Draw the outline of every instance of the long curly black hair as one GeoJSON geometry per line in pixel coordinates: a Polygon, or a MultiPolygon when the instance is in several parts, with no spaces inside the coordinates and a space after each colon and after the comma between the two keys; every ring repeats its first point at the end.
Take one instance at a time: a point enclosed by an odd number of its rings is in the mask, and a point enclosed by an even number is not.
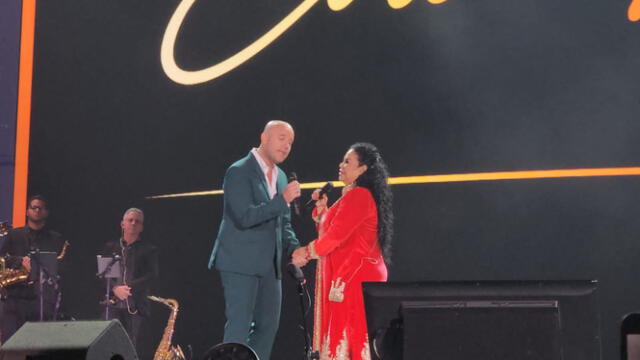
{"type": "Polygon", "coordinates": [[[390,264],[391,252],[391,246],[393,234],[393,227],[392,194],[388,182],[388,169],[380,154],[379,150],[373,145],[369,143],[356,143],[349,148],[357,154],[359,161],[359,165],[367,165],[367,170],[355,180],[355,185],[363,187],[370,191],[376,203],[378,216],[378,240],[382,253],[383,258],[386,264],[390,264]]]}

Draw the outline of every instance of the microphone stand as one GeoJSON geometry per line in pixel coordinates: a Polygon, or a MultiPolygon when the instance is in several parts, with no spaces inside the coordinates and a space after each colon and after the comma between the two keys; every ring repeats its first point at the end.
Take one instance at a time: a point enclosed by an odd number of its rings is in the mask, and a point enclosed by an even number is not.
{"type": "Polygon", "coordinates": [[[299,297],[301,313],[301,329],[302,329],[305,341],[305,355],[304,359],[307,360],[319,359],[319,353],[313,350],[310,344],[309,338],[310,338],[308,329],[307,327],[306,314],[304,302],[304,298],[305,290],[308,294],[308,290],[306,286],[306,281],[303,277],[302,279],[297,279],[297,288],[299,297]]]}
{"type": "Polygon", "coordinates": [[[40,260],[40,249],[36,249],[31,251],[30,255],[31,260],[33,260],[39,271],[38,279],[39,305],[39,321],[44,321],[44,285],[45,281],[51,285],[52,285],[54,290],[56,294],[56,303],[54,308],[53,319],[54,321],[57,316],[57,312],[59,308],[60,300],[60,295],[58,279],[58,275],[52,275],[49,271],[40,260]]]}
{"type": "MultiPolygon", "coordinates": [[[[109,307],[111,299],[110,300],[111,282],[112,278],[107,276],[106,279],[106,286],[105,299],[103,302],[105,306],[105,320],[109,320],[109,307]]],[[[102,272],[96,274],[97,278],[101,279],[105,278],[106,274],[110,273],[113,266],[120,261],[120,256],[114,255],[112,259],[102,272]]]]}

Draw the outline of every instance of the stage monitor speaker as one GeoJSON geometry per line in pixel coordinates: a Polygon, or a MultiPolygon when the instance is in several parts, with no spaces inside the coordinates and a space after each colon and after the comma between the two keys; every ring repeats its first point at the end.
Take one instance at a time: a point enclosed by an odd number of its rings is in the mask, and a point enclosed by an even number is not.
{"type": "Polygon", "coordinates": [[[560,340],[560,322],[557,301],[468,301],[463,302],[439,301],[402,302],[402,308],[404,323],[404,359],[460,360],[473,359],[510,360],[514,359],[525,360],[562,360],[560,340]]]}
{"type": "Polygon", "coordinates": [[[0,349],[0,360],[56,360],[60,359],[71,360],[137,360],[138,356],[129,338],[118,319],[109,321],[85,321],[63,322],[26,322],[0,349]]]}

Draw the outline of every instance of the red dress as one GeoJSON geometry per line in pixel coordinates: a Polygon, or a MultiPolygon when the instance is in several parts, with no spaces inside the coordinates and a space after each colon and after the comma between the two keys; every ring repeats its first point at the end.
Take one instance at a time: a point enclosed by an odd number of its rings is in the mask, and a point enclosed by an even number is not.
{"type": "Polygon", "coordinates": [[[319,257],[316,275],[316,282],[313,347],[320,352],[320,360],[370,360],[370,355],[361,282],[387,281],[387,272],[377,240],[377,211],[375,202],[369,190],[361,187],[356,187],[348,192],[332,206],[323,218],[319,226],[320,237],[309,245],[309,250],[313,257],[319,257]]]}

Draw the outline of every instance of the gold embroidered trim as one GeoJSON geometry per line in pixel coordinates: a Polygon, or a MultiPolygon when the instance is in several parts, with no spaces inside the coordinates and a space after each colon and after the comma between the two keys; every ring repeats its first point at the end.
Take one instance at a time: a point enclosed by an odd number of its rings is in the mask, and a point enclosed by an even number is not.
{"type": "Polygon", "coordinates": [[[343,302],[344,300],[344,291],[346,283],[342,281],[340,277],[339,277],[334,281],[333,279],[331,282],[331,286],[328,297],[330,301],[335,302],[343,302]]]}
{"type": "MultiPolygon", "coordinates": [[[[335,350],[335,355],[331,354],[330,339],[329,333],[326,335],[323,341],[322,347],[320,351],[320,360],[351,360],[349,345],[346,328],[343,331],[342,338],[339,343],[335,350]]],[[[361,350],[360,355],[361,360],[371,360],[370,349],[368,338],[368,335],[365,335],[365,341],[361,350]]]]}
{"type": "Polygon", "coordinates": [[[370,347],[368,336],[368,334],[366,334],[365,338],[365,342],[361,352],[361,359],[364,360],[371,360],[370,347]]]}
{"type": "Polygon", "coordinates": [[[322,298],[323,290],[323,279],[324,261],[320,260],[317,264],[316,271],[316,278],[314,300],[314,319],[313,342],[312,346],[315,351],[319,351],[320,349],[322,338],[321,339],[322,329],[322,305],[324,302],[322,298]]]}
{"type": "Polygon", "coordinates": [[[348,343],[346,328],[343,331],[343,336],[340,342],[336,348],[336,353],[335,360],[350,360],[349,349],[349,341],[348,343]]]}
{"type": "Polygon", "coordinates": [[[319,257],[315,249],[315,240],[311,242],[310,242],[307,247],[308,250],[311,258],[316,260],[320,258],[319,257]]]}
{"type": "Polygon", "coordinates": [[[323,342],[322,347],[320,351],[320,360],[332,360],[335,359],[331,356],[330,351],[330,340],[328,332],[323,342]]]}

